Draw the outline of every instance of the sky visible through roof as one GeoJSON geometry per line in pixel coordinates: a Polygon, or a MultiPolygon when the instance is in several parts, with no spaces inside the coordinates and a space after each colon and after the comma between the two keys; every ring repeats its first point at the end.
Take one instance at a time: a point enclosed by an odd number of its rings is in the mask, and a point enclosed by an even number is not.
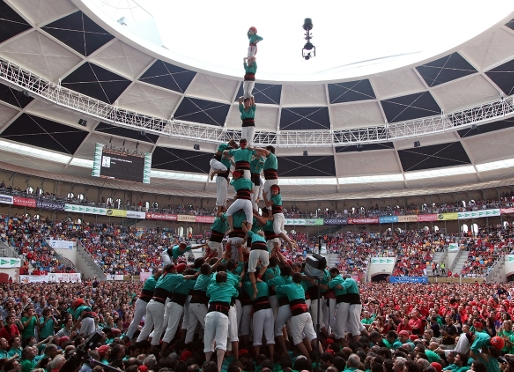
{"type": "Polygon", "coordinates": [[[255,26],[264,39],[258,46],[258,79],[282,81],[312,81],[341,79],[366,75],[399,67],[420,61],[446,51],[479,34],[505,17],[514,9],[511,1],[495,0],[473,4],[462,0],[437,0],[426,2],[403,0],[353,2],[324,0],[320,2],[264,0],[249,3],[229,0],[219,2],[202,0],[197,1],[141,0],[91,0],[104,12],[116,20],[124,17],[128,28],[145,18],[153,17],[157,25],[163,45],[163,54],[179,62],[210,71],[238,77],[243,74],[242,63],[248,44],[246,33],[250,26],[255,26]],[[316,48],[317,56],[307,61],[302,58],[301,51],[305,43],[302,25],[306,17],[311,18],[314,24],[312,41],[316,48]]]}

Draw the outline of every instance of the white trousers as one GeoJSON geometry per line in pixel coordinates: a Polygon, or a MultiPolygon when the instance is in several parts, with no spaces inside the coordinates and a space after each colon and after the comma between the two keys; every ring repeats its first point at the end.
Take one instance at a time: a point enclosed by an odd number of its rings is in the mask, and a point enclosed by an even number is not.
{"type": "Polygon", "coordinates": [[[251,200],[243,199],[236,199],[229,207],[226,212],[226,216],[231,216],[236,212],[241,209],[243,210],[246,216],[246,221],[252,223],[253,219],[253,213],[252,204],[251,200]]]}
{"type": "Polygon", "coordinates": [[[232,342],[237,342],[239,341],[238,334],[237,311],[236,306],[231,304],[230,309],[228,314],[229,324],[228,329],[228,333],[229,341],[232,342]]]}
{"type": "Polygon", "coordinates": [[[299,345],[305,336],[310,342],[311,341],[316,338],[316,334],[314,330],[312,319],[310,313],[307,312],[302,314],[291,317],[291,331],[294,345],[299,345]]]}
{"type": "Polygon", "coordinates": [[[278,309],[277,317],[276,317],[274,326],[275,332],[275,336],[282,336],[283,334],[283,329],[285,325],[287,320],[289,320],[292,316],[292,312],[291,312],[289,304],[281,306],[278,309]]]}
{"type": "Polygon", "coordinates": [[[274,214],[273,215],[273,226],[274,232],[275,234],[279,234],[284,230],[285,218],[283,213],[276,213],[274,214]]]}
{"type": "Polygon", "coordinates": [[[188,295],[184,304],[184,311],[183,309],[184,315],[181,328],[181,329],[186,330],[189,323],[190,314],[189,310],[189,306],[192,296],[190,295],[188,295]]]}
{"type": "Polygon", "coordinates": [[[243,83],[243,98],[245,99],[250,98],[252,97],[252,93],[255,86],[255,80],[251,81],[252,80],[245,80],[243,83]]]}
{"type": "Polygon", "coordinates": [[[189,322],[187,326],[187,332],[185,342],[187,345],[193,341],[194,337],[195,329],[199,323],[204,330],[205,328],[205,317],[207,313],[207,307],[205,304],[195,303],[189,303],[189,322]]]}
{"type": "Polygon", "coordinates": [[[220,176],[216,176],[216,206],[221,206],[226,207],[227,203],[228,193],[228,179],[220,176]]]}
{"type": "MultiPolygon", "coordinates": [[[[323,301],[323,299],[317,300],[319,299],[311,299],[311,304],[310,311],[312,320],[315,326],[316,326],[318,317],[318,301],[324,302],[323,301]]],[[[324,327],[325,327],[322,308],[323,306],[321,302],[320,305],[320,310],[319,317],[320,329],[324,327]]]]}
{"type": "MultiPolygon", "coordinates": [[[[252,305],[245,305],[237,309],[238,313],[238,325],[239,335],[244,336],[248,336],[251,332],[250,328],[251,322],[252,309],[252,305]]],[[[239,300],[236,300],[236,306],[238,301],[239,300]]]]}
{"type": "Polygon", "coordinates": [[[131,323],[128,328],[126,335],[127,336],[131,339],[133,336],[146,312],[146,307],[148,303],[139,298],[136,302],[134,313],[134,316],[131,323]]]}
{"type": "Polygon", "coordinates": [[[164,323],[164,312],[165,308],[164,304],[153,300],[151,300],[146,307],[145,324],[143,328],[136,341],[136,342],[140,342],[146,340],[149,336],[152,331],[152,328],[154,328],[154,335],[152,338],[151,345],[159,345],[164,323]]]}
{"type": "Polygon", "coordinates": [[[341,302],[336,305],[336,312],[335,316],[336,320],[335,323],[334,334],[337,339],[343,339],[347,330],[347,325],[348,315],[350,304],[346,302],[341,302]]]}
{"type": "Polygon", "coordinates": [[[248,48],[248,52],[247,56],[248,58],[255,57],[255,56],[257,52],[257,45],[250,45],[248,48]]]}
{"type": "Polygon", "coordinates": [[[170,301],[166,306],[165,317],[168,321],[165,334],[162,341],[169,343],[173,340],[179,324],[182,318],[184,307],[179,304],[175,302],[170,301]]]}
{"type": "Polygon", "coordinates": [[[274,337],[274,319],[272,309],[263,309],[258,311],[253,314],[253,332],[254,330],[253,345],[258,346],[262,345],[262,338],[264,334],[264,336],[268,345],[275,344],[274,337]]]}
{"type": "MultiPolygon", "coordinates": [[[[242,127],[241,139],[242,138],[248,139],[247,140],[249,148],[254,146],[254,138],[256,130],[256,127],[254,126],[250,126],[246,127],[242,127]]],[[[246,177],[244,178],[248,178],[250,177],[246,177]]]]}
{"type": "Polygon", "coordinates": [[[347,322],[346,327],[347,332],[353,336],[357,336],[361,334],[361,332],[366,328],[362,324],[360,320],[360,316],[362,309],[362,304],[351,304],[349,307],[347,322]]]}
{"type": "Polygon", "coordinates": [[[208,244],[209,247],[212,251],[217,252],[217,256],[220,257],[222,257],[223,253],[223,247],[221,242],[209,241],[208,244]]]}
{"type": "Polygon", "coordinates": [[[256,270],[257,264],[260,259],[262,266],[266,267],[269,266],[269,252],[266,250],[256,249],[254,249],[250,251],[248,264],[248,271],[249,273],[256,272],[256,270]]]}
{"type": "Polygon", "coordinates": [[[220,161],[213,157],[210,161],[209,163],[211,168],[215,170],[219,170],[226,171],[228,168],[220,161]]]}
{"type": "Polygon", "coordinates": [[[207,313],[205,317],[204,345],[204,351],[205,353],[214,351],[214,345],[216,342],[216,348],[219,350],[226,350],[227,343],[227,339],[229,320],[227,316],[221,312],[213,311],[214,312],[207,313]]]}

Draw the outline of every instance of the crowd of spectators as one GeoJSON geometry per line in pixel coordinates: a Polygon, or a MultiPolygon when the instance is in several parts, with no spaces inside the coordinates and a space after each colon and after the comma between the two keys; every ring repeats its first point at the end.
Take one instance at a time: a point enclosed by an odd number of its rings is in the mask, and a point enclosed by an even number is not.
{"type": "MultiPolygon", "coordinates": [[[[323,236],[311,235],[296,231],[290,231],[288,235],[298,243],[297,251],[285,253],[293,261],[315,251],[321,241],[327,253],[338,253],[338,268],[343,272],[356,276],[362,276],[366,272],[371,257],[394,257],[396,261],[392,276],[426,276],[428,267],[434,265],[434,253],[447,248],[449,243],[457,242],[460,249],[468,251],[468,258],[461,272],[456,273],[446,270],[443,275],[460,275],[464,277],[483,277],[489,273],[496,261],[513,250],[514,230],[509,226],[483,226],[475,234],[469,232],[460,236],[456,234],[446,234],[442,231],[433,232],[429,230],[388,230],[384,232],[352,231],[323,236]]],[[[51,273],[76,272],[75,265],[57,254],[48,244],[49,239],[74,240],[80,242],[106,274],[123,275],[135,275],[161,265],[161,255],[164,249],[177,243],[178,239],[173,229],[161,228],[138,228],[119,225],[88,222],[77,223],[70,219],[53,222],[44,218],[37,219],[25,216],[10,216],[7,222],[4,217],[0,222],[1,239],[13,247],[25,258],[21,273],[26,274],[39,275],[51,273]]],[[[203,243],[206,236],[193,242],[203,243]]]]}
{"type": "MultiPolygon", "coordinates": [[[[411,215],[474,211],[487,209],[506,208],[514,207],[514,192],[502,194],[498,200],[463,200],[450,203],[428,203],[420,205],[408,205],[403,206],[397,205],[379,207],[378,204],[366,206],[356,206],[339,211],[328,208],[315,208],[311,210],[306,210],[297,205],[283,206],[283,212],[286,218],[338,218],[347,217],[351,218],[411,215]]],[[[143,201],[135,202],[128,199],[125,203],[121,198],[103,197],[98,201],[89,200],[82,194],[69,193],[65,196],[59,196],[45,191],[38,187],[34,188],[29,186],[24,190],[7,186],[3,180],[0,184],[0,193],[15,195],[32,198],[40,198],[45,200],[107,208],[157,212],[175,214],[215,216],[216,208],[210,208],[200,207],[192,204],[162,205],[155,201],[143,201]]]]}
{"type": "Polygon", "coordinates": [[[10,216],[7,221],[5,217],[0,217],[0,229],[1,239],[15,249],[18,254],[24,257],[23,264],[20,270],[20,275],[45,275],[49,273],[71,273],[76,272],[76,268],[71,261],[64,259],[56,254],[55,250],[48,244],[48,238],[53,237],[59,237],[51,222],[46,219],[35,219],[27,216],[10,216]]]}
{"type": "MultiPolygon", "coordinates": [[[[514,311],[514,286],[508,282],[500,285],[480,284],[411,284],[361,283],[359,287],[362,306],[361,321],[365,328],[359,340],[354,339],[335,342],[328,328],[328,338],[320,333],[324,351],[318,368],[299,357],[294,349],[274,360],[268,359],[267,348],[261,348],[261,354],[255,356],[245,344],[240,350],[237,362],[231,354],[226,356],[221,369],[228,372],[257,371],[265,372],[303,370],[311,372],[374,371],[389,371],[439,372],[443,369],[453,371],[464,371],[466,366],[476,372],[514,370],[512,318],[514,311]],[[481,349],[475,348],[472,341],[475,333],[485,333],[488,340],[497,335],[505,340],[505,347],[501,351],[486,343],[481,344],[481,349]]],[[[109,367],[128,372],[162,371],[193,372],[218,372],[216,362],[204,364],[203,343],[199,340],[187,345],[179,332],[164,352],[152,347],[148,341],[136,342],[124,336],[133,317],[137,296],[142,288],[142,282],[102,282],[95,279],[77,283],[38,283],[26,284],[8,283],[0,285],[0,367],[4,372],[21,371],[69,371],[73,370],[107,372],[109,367]],[[71,305],[78,297],[91,308],[96,329],[103,337],[90,346],[79,332],[81,322],[72,318],[71,305]],[[99,363],[83,356],[82,350],[99,363]]]]}

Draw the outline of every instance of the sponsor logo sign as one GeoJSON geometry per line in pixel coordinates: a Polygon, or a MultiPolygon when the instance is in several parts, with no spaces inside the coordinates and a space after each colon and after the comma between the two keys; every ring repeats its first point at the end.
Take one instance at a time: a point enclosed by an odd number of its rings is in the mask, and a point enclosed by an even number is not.
{"type": "Polygon", "coordinates": [[[146,213],[145,212],[133,211],[128,211],[127,209],[126,213],[126,217],[129,218],[141,219],[145,219],[146,215],[146,213]]]}
{"type": "Polygon", "coordinates": [[[126,217],[127,215],[126,210],[108,209],[106,210],[106,214],[107,216],[116,217],[126,217]]]}
{"type": "Polygon", "coordinates": [[[196,222],[196,216],[188,215],[177,215],[177,221],[182,222],[196,222]]]}
{"type": "Polygon", "coordinates": [[[5,204],[13,204],[13,197],[9,195],[0,195],[0,203],[5,204]]]}
{"type": "Polygon", "coordinates": [[[458,212],[458,219],[467,219],[484,218],[489,217],[500,216],[501,213],[500,209],[489,209],[487,210],[470,211],[462,212],[458,212]]]}
{"type": "Polygon", "coordinates": [[[438,219],[438,215],[436,214],[422,214],[417,216],[417,221],[420,222],[424,222],[437,221],[438,219]]]}
{"type": "Polygon", "coordinates": [[[30,275],[20,275],[20,283],[24,283],[26,284],[30,283],[47,282],[57,283],[64,282],[69,282],[76,283],[81,282],[81,273],[51,273],[51,274],[39,276],[30,275]]]}
{"type": "Polygon", "coordinates": [[[0,259],[0,268],[5,268],[3,269],[10,268],[17,268],[21,267],[21,259],[17,258],[13,258],[3,257],[1,258],[0,259]]]}
{"type": "Polygon", "coordinates": [[[394,264],[395,260],[394,258],[390,257],[374,257],[372,258],[371,259],[371,264],[394,264]]]}
{"type": "Polygon", "coordinates": [[[196,216],[196,222],[199,223],[213,223],[215,219],[215,217],[213,216],[196,216]]]}
{"type": "Polygon", "coordinates": [[[371,217],[367,218],[349,218],[348,220],[348,224],[378,224],[379,222],[379,218],[377,217],[371,217]]]}
{"type": "Polygon", "coordinates": [[[324,225],[344,225],[348,224],[348,219],[346,218],[326,218],[328,219],[324,219],[324,225]]]}
{"type": "Polygon", "coordinates": [[[418,216],[414,215],[410,215],[406,216],[398,216],[398,222],[404,222],[402,223],[409,222],[417,222],[418,220],[418,216]]]}
{"type": "Polygon", "coordinates": [[[457,212],[454,212],[450,213],[442,213],[437,215],[437,219],[440,221],[453,220],[457,220],[458,218],[458,214],[457,212]]]}
{"type": "Polygon", "coordinates": [[[396,216],[381,216],[383,217],[379,217],[379,221],[381,224],[390,223],[394,223],[398,222],[398,217],[396,216]]]}
{"type": "Polygon", "coordinates": [[[389,276],[389,282],[392,283],[428,283],[428,278],[426,277],[395,277],[391,276],[390,278],[389,276]]]}
{"type": "Polygon", "coordinates": [[[13,198],[13,205],[18,206],[34,208],[36,208],[36,201],[35,199],[19,197],[15,196],[13,198]]]}
{"type": "Polygon", "coordinates": [[[501,214],[514,214],[514,208],[503,208],[499,211],[501,211],[501,214]]]}
{"type": "Polygon", "coordinates": [[[60,211],[64,210],[64,203],[55,201],[40,200],[36,200],[36,207],[41,209],[54,210],[60,210],[60,211]]]}
{"type": "Polygon", "coordinates": [[[72,213],[92,214],[99,215],[106,215],[106,209],[104,208],[100,208],[88,206],[69,204],[65,204],[64,207],[64,211],[66,211],[72,213]]]}
{"type": "Polygon", "coordinates": [[[52,248],[57,249],[69,249],[69,250],[73,249],[74,243],[73,241],[62,240],[58,240],[50,239],[49,244],[52,248]]]}
{"type": "Polygon", "coordinates": [[[304,226],[306,224],[305,219],[285,219],[285,225],[289,225],[304,226]]]}
{"type": "Polygon", "coordinates": [[[173,214],[158,213],[152,212],[146,212],[146,219],[156,220],[160,220],[177,221],[177,215],[173,214]]]}

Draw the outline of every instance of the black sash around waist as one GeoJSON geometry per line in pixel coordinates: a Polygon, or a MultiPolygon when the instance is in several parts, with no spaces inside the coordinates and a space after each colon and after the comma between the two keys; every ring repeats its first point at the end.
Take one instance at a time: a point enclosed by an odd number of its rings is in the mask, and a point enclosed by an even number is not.
{"type": "Polygon", "coordinates": [[[187,299],[188,294],[178,293],[173,293],[170,299],[170,301],[178,304],[183,307],[187,299]]]}
{"type": "Polygon", "coordinates": [[[190,303],[199,303],[207,305],[208,303],[208,298],[205,291],[197,290],[192,290],[191,293],[192,297],[190,303]]]}
{"type": "Polygon", "coordinates": [[[253,305],[253,309],[254,313],[260,310],[266,309],[270,309],[271,307],[268,297],[260,297],[256,299],[255,298],[253,305]]]}
{"type": "Polygon", "coordinates": [[[228,316],[228,315],[230,308],[230,304],[226,302],[213,301],[215,302],[209,302],[208,314],[209,312],[213,312],[215,311],[220,312],[228,316]]]}
{"type": "Polygon", "coordinates": [[[147,290],[143,289],[139,297],[139,299],[140,299],[146,302],[149,302],[152,298],[154,291],[150,290],[147,290]]]}

